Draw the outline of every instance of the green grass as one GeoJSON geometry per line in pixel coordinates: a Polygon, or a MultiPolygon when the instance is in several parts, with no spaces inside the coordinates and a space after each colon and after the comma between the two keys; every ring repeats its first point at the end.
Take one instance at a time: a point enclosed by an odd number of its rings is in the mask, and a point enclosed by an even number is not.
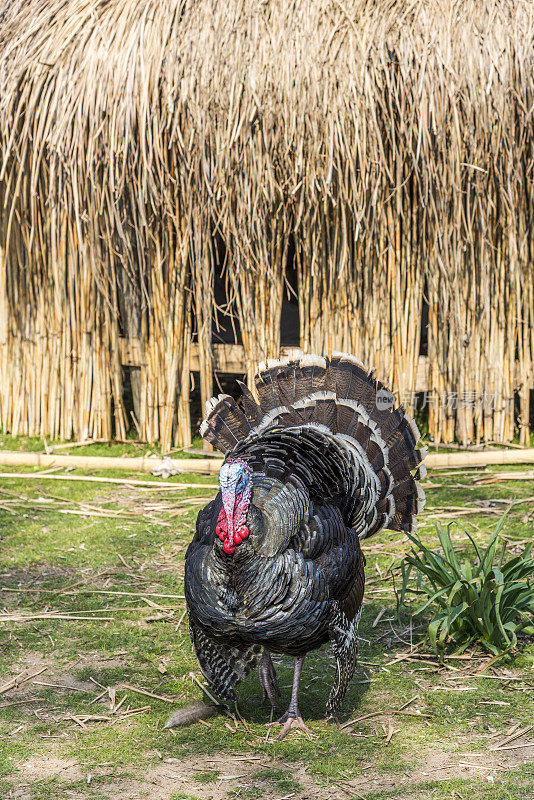
{"type": "MultiPolygon", "coordinates": [[[[128,456],[134,456],[139,457],[152,454],[161,455],[161,449],[158,443],[149,444],[135,440],[135,431],[129,431],[128,438],[132,441],[121,442],[105,441],[68,448],[68,441],[46,438],[46,446],[51,449],[56,455],[69,454],[92,456],[113,456],[117,457],[128,456]],[[53,449],[58,445],[58,449],[53,449]]],[[[33,437],[24,435],[12,436],[0,432],[0,448],[9,451],[37,452],[42,453],[46,452],[45,439],[41,437],[33,437]]],[[[176,458],[196,458],[201,456],[193,453],[189,453],[180,448],[173,448],[170,455],[176,458]]],[[[194,436],[192,443],[192,448],[199,449],[203,448],[203,439],[199,436],[194,436]]],[[[75,441],[73,437],[72,441],[73,445],[75,441]]]]}
{"type": "Polygon", "coordinates": [[[220,773],[218,770],[205,770],[193,774],[192,779],[198,783],[204,784],[208,784],[212,783],[217,780],[220,773]]]}
{"type": "MultiPolygon", "coordinates": [[[[33,800],[70,796],[89,800],[119,796],[127,782],[140,781],[139,799],[150,794],[149,774],[179,773],[184,783],[169,782],[168,799],[205,798],[220,783],[229,797],[254,798],[305,797],[307,790],[341,792],[349,784],[357,797],[447,799],[462,795],[470,800],[533,797],[532,766],[506,762],[506,771],[494,771],[494,785],[462,772],[454,764],[491,759],[490,746],[515,724],[530,725],[534,709],[532,702],[534,646],[525,638],[517,655],[505,654],[494,666],[498,674],[522,678],[511,682],[455,674],[462,662],[448,661],[444,668],[423,661],[394,661],[424,629],[409,630],[409,613],[403,630],[396,619],[392,576],[399,584],[398,566],[410,543],[399,534],[386,531],[366,545],[367,567],[366,603],[361,624],[360,664],[343,708],[346,720],[412,702],[408,707],[422,716],[397,715],[365,718],[346,732],[324,722],[324,708],[334,673],[327,647],[307,657],[302,680],[301,711],[316,738],[290,734],[282,743],[267,735],[268,710],[260,705],[261,694],[255,673],[250,675],[239,690],[239,707],[248,727],[239,722],[235,733],[224,716],[211,718],[207,724],[165,731],[161,728],[172,709],[200,698],[201,692],[188,674],[200,676],[188,637],[183,598],[183,557],[193,529],[198,506],[176,515],[183,498],[209,497],[210,488],[164,492],[101,484],[22,479],[15,477],[2,480],[0,496],[0,585],[17,591],[1,592],[4,612],[34,614],[52,611],[68,615],[110,617],[109,621],[36,619],[24,622],[0,621],[0,684],[28,668],[48,667],[36,680],[47,684],[74,681],[83,692],[28,683],[0,697],[0,703],[37,700],[0,708],[0,796],[9,796],[10,789],[24,787],[33,800]],[[90,714],[111,716],[108,697],[89,705],[103,690],[97,684],[115,689],[117,704],[127,694],[122,708],[151,708],[114,721],[88,720],[83,727],[71,718],[90,714]],[[52,759],[76,765],[77,775],[68,779],[56,774],[31,775],[27,763],[47,764],[52,759]],[[439,749],[451,764],[449,773],[422,775],[429,754],[439,749]],[[121,515],[113,518],[64,514],[65,510],[83,509],[83,502],[121,515]],[[125,683],[172,699],[171,704],[123,689],[125,683]],[[395,731],[386,746],[390,719],[395,731]],[[59,498],[49,505],[38,500],[59,498]]],[[[532,485],[523,481],[475,487],[469,475],[445,476],[433,472],[420,532],[427,546],[437,546],[432,516],[437,508],[532,496],[532,485]]],[[[502,532],[513,555],[532,534],[531,504],[513,506],[502,532]]],[[[496,519],[482,510],[461,520],[480,546],[486,544],[496,519]]],[[[275,658],[284,703],[288,703],[292,671],[289,659],[275,658]]],[[[460,555],[471,545],[460,528],[453,530],[452,543],[460,555]]],[[[213,477],[189,474],[171,479],[176,482],[214,483],[213,477]]],[[[478,652],[473,664],[479,667],[488,656],[478,652]]]]}

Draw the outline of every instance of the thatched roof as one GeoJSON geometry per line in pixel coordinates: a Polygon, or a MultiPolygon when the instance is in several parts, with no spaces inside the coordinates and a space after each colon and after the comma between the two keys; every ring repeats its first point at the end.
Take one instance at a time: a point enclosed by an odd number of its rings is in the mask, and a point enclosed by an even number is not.
{"type": "MultiPolygon", "coordinates": [[[[484,430],[481,407],[465,419],[441,410],[431,422],[435,435],[452,436],[455,419],[461,435],[509,438],[513,424],[513,368],[520,353],[523,427],[534,358],[531,249],[534,75],[534,6],[525,0],[487,0],[391,2],[377,0],[286,2],[142,0],[5,0],[0,9],[0,197],[2,205],[0,244],[6,251],[11,329],[34,341],[46,331],[61,339],[65,354],[76,350],[77,358],[61,379],[60,412],[39,401],[31,414],[53,429],[105,432],[112,422],[124,429],[117,341],[124,327],[135,331],[147,352],[144,435],[169,437],[184,353],[182,343],[190,286],[203,355],[203,394],[209,394],[214,236],[225,245],[226,269],[249,361],[278,352],[282,288],[288,248],[293,241],[300,278],[301,344],[311,350],[347,349],[373,361],[399,391],[411,390],[419,349],[419,324],[425,281],[430,309],[430,350],[436,391],[495,388],[503,405],[484,430]],[[86,388],[91,418],[72,400],[72,413],[60,424],[84,357],[92,373],[86,388]],[[82,341],[89,331],[100,355],[90,356],[82,341]]],[[[4,398],[1,414],[5,426],[28,413],[4,398]]],[[[63,356],[51,346],[45,361],[58,367],[63,356]]],[[[31,382],[31,364],[20,373],[31,382]]]]}

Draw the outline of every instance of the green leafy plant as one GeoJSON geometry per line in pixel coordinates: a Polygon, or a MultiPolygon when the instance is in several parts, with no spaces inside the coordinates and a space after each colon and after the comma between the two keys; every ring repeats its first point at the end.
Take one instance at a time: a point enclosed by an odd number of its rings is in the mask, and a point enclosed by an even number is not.
{"type": "Polygon", "coordinates": [[[453,643],[461,650],[476,641],[495,655],[516,648],[518,633],[534,633],[532,623],[534,612],[534,560],[530,543],[522,553],[507,560],[507,542],[503,541],[499,549],[498,538],[506,517],[507,511],[498,522],[485,549],[481,550],[469,532],[457,522],[444,526],[437,522],[436,529],[441,550],[430,550],[415,532],[407,535],[414,547],[401,563],[402,587],[396,598],[400,608],[407,592],[427,597],[415,613],[420,614],[429,609],[436,610],[428,626],[428,637],[435,653],[442,652],[446,644],[453,643]],[[454,550],[450,532],[453,525],[460,527],[468,537],[474,550],[460,559],[454,550]],[[412,569],[416,572],[415,589],[410,583],[412,569]]]}

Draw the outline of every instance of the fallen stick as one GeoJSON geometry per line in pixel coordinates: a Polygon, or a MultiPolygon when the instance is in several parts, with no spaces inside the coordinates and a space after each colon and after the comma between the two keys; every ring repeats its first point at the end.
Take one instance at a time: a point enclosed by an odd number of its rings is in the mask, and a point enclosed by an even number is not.
{"type": "Polygon", "coordinates": [[[17,676],[9,681],[8,683],[3,685],[0,689],[0,695],[3,694],[13,688],[15,688],[37,676],[43,673],[49,667],[44,667],[34,673],[24,677],[21,675],[17,676]]]}
{"type": "Polygon", "coordinates": [[[43,439],[45,447],[45,451],[47,454],[51,454],[59,449],[66,449],[74,447],[74,448],[82,446],[85,446],[97,443],[106,443],[108,440],[100,439],[88,439],[84,441],[66,442],[58,444],[48,444],[46,440],[47,439],[43,439]]]}
{"type": "Polygon", "coordinates": [[[108,692],[106,688],[103,692],[96,697],[92,699],[89,703],[89,705],[92,705],[93,704],[104,697],[104,696],[108,694],[108,692]]]}
{"type": "Polygon", "coordinates": [[[493,656],[488,660],[483,663],[476,671],[473,675],[477,676],[481,675],[486,669],[500,659],[504,655],[509,651],[505,651],[505,653],[499,653],[493,656]]]}
{"type": "Polygon", "coordinates": [[[128,709],[124,711],[117,715],[116,719],[123,719],[135,714],[142,713],[147,712],[145,711],[151,710],[151,706],[148,705],[146,706],[133,709],[128,709]]]}
{"type": "Polygon", "coordinates": [[[431,715],[418,712],[413,712],[400,709],[394,710],[393,708],[380,711],[372,712],[349,721],[340,725],[340,729],[343,729],[358,722],[378,716],[382,715],[395,714],[406,715],[424,718],[431,718],[431,715]]]}
{"type": "Polygon", "coordinates": [[[218,706],[218,702],[216,699],[205,686],[201,684],[199,680],[193,672],[188,675],[210,699],[218,706]]]}
{"type": "MultiPolygon", "coordinates": [[[[57,513],[69,515],[117,519],[132,519],[132,516],[118,512],[109,511],[100,511],[77,509],[57,509],[57,513]]],[[[150,520],[159,524],[169,525],[168,524],[159,520],[150,520]]],[[[143,517],[148,515],[139,514],[135,516],[143,517]]]]}
{"type": "Polygon", "coordinates": [[[430,513],[424,515],[423,519],[428,520],[437,519],[454,518],[476,514],[481,515],[487,514],[492,515],[502,515],[502,509],[496,509],[488,507],[478,507],[476,508],[472,508],[453,511],[448,511],[437,509],[436,510],[432,509],[430,513]]]}
{"type": "Polygon", "coordinates": [[[481,485],[490,484],[512,480],[530,480],[534,479],[534,471],[520,472],[505,472],[497,473],[491,476],[490,476],[473,480],[474,485],[481,485]]]}
{"type": "Polygon", "coordinates": [[[56,614],[50,613],[52,614],[41,614],[19,615],[12,614],[0,615],[0,622],[24,622],[38,619],[59,620],[70,620],[75,621],[80,620],[103,621],[113,621],[113,618],[107,617],[74,616],[56,614]]]}
{"type": "Polygon", "coordinates": [[[395,731],[392,723],[390,719],[389,721],[388,732],[385,741],[386,746],[390,742],[392,737],[396,731],[395,731]]]}
{"type": "Polygon", "coordinates": [[[532,724],[522,729],[517,730],[490,749],[496,751],[503,748],[504,745],[507,745],[511,742],[521,737],[527,733],[532,729],[532,724]]]}
{"type": "Polygon", "coordinates": [[[531,742],[523,743],[512,745],[510,745],[494,749],[493,752],[500,752],[500,751],[516,749],[527,747],[534,747],[534,741],[531,742]]]}
{"type": "Polygon", "coordinates": [[[414,696],[409,700],[402,705],[398,710],[398,711],[402,711],[418,699],[420,698],[420,694],[414,696]]]}
{"type": "Polygon", "coordinates": [[[141,486],[158,490],[200,488],[204,489],[208,488],[218,489],[218,485],[214,484],[205,484],[160,482],[156,480],[152,481],[137,479],[118,478],[91,476],[83,476],[67,474],[63,475],[36,473],[24,473],[12,472],[10,473],[0,473],[0,478],[30,479],[58,480],[108,483],[126,485],[141,486]]]}
{"type": "MultiPolygon", "coordinates": [[[[526,678],[521,677],[505,676],[492,675],[478,674],[471,674],[466,677],[470,679],[485,679],[500,680],[508,682],[517,681],[530,684],[530,681],[526,678]]],[[[458,676],[450,676],[451,679],[460,679],[467,676],[458,676]]]]}
{"type": "MultiPolygon", "coordinates": [[[[172,599],[185,599],[185,595],[166,594],[146,592],[135,592],[108,590],[86,589],[82,590],[67,590],[59,593],[63,595],[68,596],[83,594],[101,594],[119,596],[132,596],[139,597],[148,596],[172,599]]],[[[25,588],[0,587],[0,591],[12,592],[16,593],[23,592],[52,593],[57,594],[59,589],[25,588]]]]}
{"type": "Polygon", "coordinates": [[[170,703],[174,703],[176,701],[173,699],[167,698],[163,696],[155,694],[147,690],[142,689],[132,686],[128,684],[122,684],[122,689],[127,690],[162,701],[170,703]]]}
{"type": "Polygon", "coordinates": [[[28,703],[43,702],[42,698],[29,698],[27,699],[5,703],[0,704],[0,709],[9,707],[28,703]]]}
{"type": "Polygon", "coordinates": [[[77,687],[71,686],[52,683],[43,682],[39,681],[33,681],[33,684],[36,685],[54,688],[58,688],[67,690],[80,692],[87,693],[91,693],[90,691],[85,689],[81,689],[77,687]]]}

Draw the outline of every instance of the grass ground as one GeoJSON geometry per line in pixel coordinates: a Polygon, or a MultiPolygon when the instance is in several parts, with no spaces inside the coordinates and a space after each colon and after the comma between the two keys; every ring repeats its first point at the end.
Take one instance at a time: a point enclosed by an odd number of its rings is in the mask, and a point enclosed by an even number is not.
{"type": "MultiPolygon", "coordinates": [[[[172,478],[177,490],[158,489],[154,478],[154,488],[43,480],[25,480],[15,474],[0,481],[0,581],[3,610],[0,614],[0,797],[24,800],[54,800],[58,798],[152,800],[351,798],[411,800],[525,800],[534,797],[534,761],[533,730],[495,750],[495,746],[531,725],[534,709],[534,646],[527,642],[519,655],[505,656],[477,675],[489,655],[475,652],[440,664],[420,641],[418,621],[396,622],[392,576],[408,545],[401,535],[386,532],[368,543],[366,604],[361,623],[360,663],[345,702],[343,720],[359,720],[341,730],[324,722],[324,705],[332,682],[333,666],[327,648],[307,658],[302,681],[301,710],[315,737],[293,734],[276,743],[254,673],[239,689],[240,719],[220,716],[185,729],[162,730],[170,711],[203,696],[191,674],[202,680],[189,643],[183,596],[183,560],[198,508],[212,497],[214,478],[190,474],[172,478]],[[3,690],[18,675],[19,685],[3,690]],[[184,483],[199,484],[199,488],[179,488],[184,483]]],[[[514,498],[525,501],[513,507],[503,533],[515,553],[533,536],[532,483],[520,480],[478,485],[481,472],[434,472],[427,478],[427,504],[421,524],[427,540],[433,541],[433,519],[460,520],[482,543],[507,502],[514,498]]],[[[291,666],[288,659],[275,659],[285,703],[289,697],[291,666]]],[[[454,534],[460,552],[468,542],[459,526],[454,534]]]]}

